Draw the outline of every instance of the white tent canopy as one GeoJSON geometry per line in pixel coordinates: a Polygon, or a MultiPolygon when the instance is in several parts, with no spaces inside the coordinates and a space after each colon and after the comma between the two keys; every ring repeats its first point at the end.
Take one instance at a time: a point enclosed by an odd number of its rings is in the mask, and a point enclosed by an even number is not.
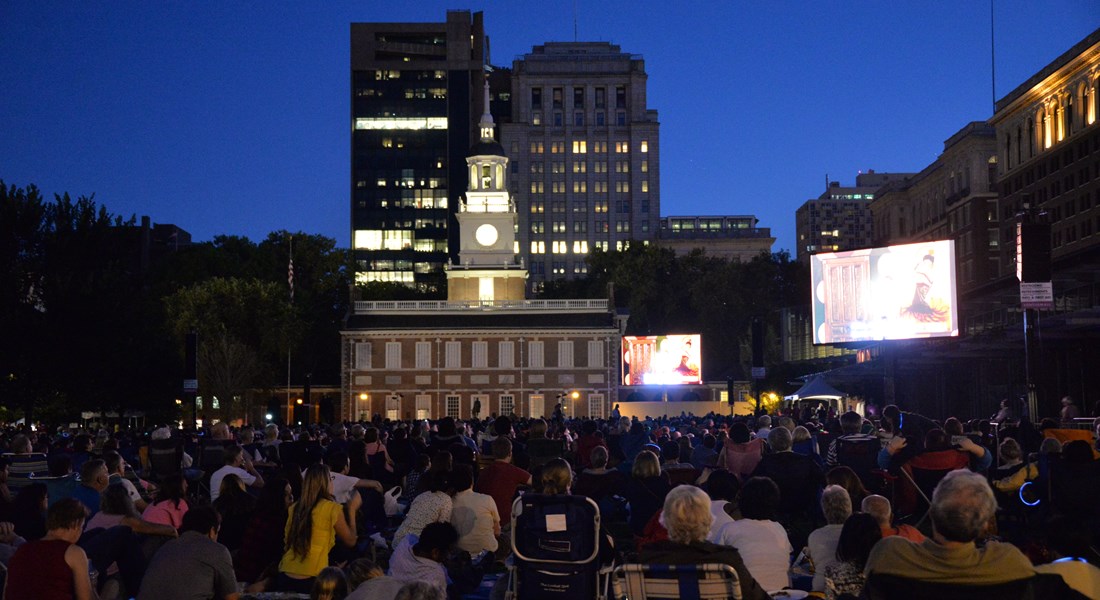
{"type": "Polygon", "coordinates": [[[837,390],[824,381],[823,377],[819,375],[815,377],[793,394],[785,398],[791,400],[813,399],[817,398],[824,399],[840,399],[847,395],[837,390]]]}

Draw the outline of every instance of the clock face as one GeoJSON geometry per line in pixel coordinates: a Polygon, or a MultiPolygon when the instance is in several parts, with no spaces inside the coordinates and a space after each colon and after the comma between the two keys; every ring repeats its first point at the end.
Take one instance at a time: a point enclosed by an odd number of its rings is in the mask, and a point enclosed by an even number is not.
{"type": "Polygon", "coordinates": [[[488,247],[496,243],[498,237],[498,233],[496,227],[490,224],[483,224],[475,230],[475,239],[480,245],[488,247]]]}

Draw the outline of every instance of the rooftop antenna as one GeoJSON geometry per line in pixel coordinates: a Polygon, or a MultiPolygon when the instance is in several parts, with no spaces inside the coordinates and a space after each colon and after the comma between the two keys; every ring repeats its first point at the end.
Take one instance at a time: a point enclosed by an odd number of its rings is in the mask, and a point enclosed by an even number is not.
{"type": "Polygon", "coordinates": [[[994,22],[994,0],[990,0],[990,13],[991,35],[991,89],[993,108],[993,112],[996,113],[996,101],[995,78],[995,45],[994,41],[995,37],[994,22]]]}
{"type": "Polygon", "coordinates": [[[574,0],[574,42],[579,42],[578,33],[578,5],[577,0],[574,0]]]}

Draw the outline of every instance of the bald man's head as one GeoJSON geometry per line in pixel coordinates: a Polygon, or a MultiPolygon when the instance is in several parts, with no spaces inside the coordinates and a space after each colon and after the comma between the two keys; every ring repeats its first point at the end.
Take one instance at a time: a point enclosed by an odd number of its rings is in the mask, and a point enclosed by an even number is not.
{"type": "Polygon", "coordinates": [[[880,495],[868,495],[862,502],[861,508],[862,512],[869,514],[879,523],[880,527],[887,527],[891,525],[892,511],[890,501],[886,498],[880,495]]]}

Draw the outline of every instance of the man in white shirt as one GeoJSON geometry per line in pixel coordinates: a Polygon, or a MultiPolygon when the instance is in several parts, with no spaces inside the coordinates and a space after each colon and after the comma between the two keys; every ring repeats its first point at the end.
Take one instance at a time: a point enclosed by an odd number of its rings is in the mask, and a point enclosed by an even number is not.
{"type": "Polygon", "coordinates": [[[240,445],[233,445],[225,447],[225,465],[213,473],[210,481],[211,503],[219,497],[221,484],[225,476],[229,474],[237,475],[246,486],[257,490],[264,486],[264,481],[262,477],[253,465],[251,460],[240,445]]]}
{"type": "Polygon", "coordinates": [[[341,451],[332,452],[325,460],[330,470],[330,477],[333,483],[333,492],[334,500],[340,504],[346,504],[356,488],[373,489],[380,493],[384,491],[382,486],[378,481],[358,478],[348,475],[350,468],[350,463],[348,453],[341,451]]]}
{"type": "Polygon", "coordinates": [[[451,483],[457,492],[454,496],[451,520],[459,535],[457,546],[475,556],[482,552],[496,552],[499,546],[497,537],[501,532],[500,518],[496,504],[491,496],[473,491],[473,481],[471,466],[459,464],[455,466],[451,476],[451,483]]]}

